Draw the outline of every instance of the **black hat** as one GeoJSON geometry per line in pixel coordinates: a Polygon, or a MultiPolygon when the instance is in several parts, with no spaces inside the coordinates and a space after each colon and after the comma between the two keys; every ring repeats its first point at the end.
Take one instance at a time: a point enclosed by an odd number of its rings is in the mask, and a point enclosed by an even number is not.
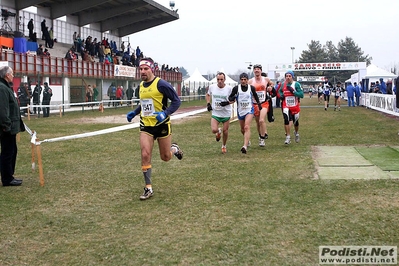
{"type": "Polygon", "coordinates": [[[244,78],[248,79],[248,74],[247,73],[244,73],[240,74],[239,78],[241,79],[244,78]]]}

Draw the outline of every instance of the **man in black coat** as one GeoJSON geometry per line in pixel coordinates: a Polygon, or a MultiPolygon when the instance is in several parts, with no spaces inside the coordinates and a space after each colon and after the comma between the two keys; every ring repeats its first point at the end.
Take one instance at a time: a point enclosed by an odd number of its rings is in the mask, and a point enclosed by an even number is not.
{"type": "MultiPolygon", "coordinates": [[[[45,105],[50,105],[51,98],[53,94],[52,93],[52,89],[49,87],[47,82],[44,82],[44,86],[43,95],[42,104],[45,105]]],[[[43,107],[43,117],[49,117],[50,107],[43,107]]]]}
{"type": "Polygon", "coordinates": [[[17,150],[16,135],[20,132],[25,130],[21,117],[19,106],[13,90],[9,85],[13,80],[13,69],[7,66],[0,67],[0,130],[1,148],[0,165],[2,186],[19,186],[22,184],[22,180],[14,178],[14,173],[16,164],[17,150]]]}
{"type": "Polygon", "coordinates": [[[36,114],[38,109],[39,114],[40,112],[40,108],[41,107],[37,108],[36,105],[40,105],[40,96],[42,92],[42,87],[41,87],[39,82],[37,82],[37,84],[34,89],[33,92],[33,106],[34,104],[33,110],[34,114],[36,114]]]}
{"type": "Polygon", "coordinates": [[[29,38],[32,42],[34,38],[33,35],[34,31],[33,33],[34,27],[33,20],[31,17],[30,21],[29,21],[27,26],[29,31],[29,38]]]}

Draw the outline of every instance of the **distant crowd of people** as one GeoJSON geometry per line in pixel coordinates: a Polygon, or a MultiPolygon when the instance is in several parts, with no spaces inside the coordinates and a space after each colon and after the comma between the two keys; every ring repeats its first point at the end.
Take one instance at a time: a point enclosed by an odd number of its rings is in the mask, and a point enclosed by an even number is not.
{"type": "MultiPolygon", "coordinates": [[[[135,67],[138,67],[140,60],[145,56],[138,45],[136,49],[132,49],[130,42],[126,46],[123,40],[120,46],[120,49],[118,49],[116,41],[110,40],[108,38],[104,37],[102,41],[98,41],[98,39],[88,35],[84,42],[79,33],[74,32],[73,37],[73,46],[68,51],[65,56],[66,59],[73,60],[77,60],[80,58],[84,61],[95,62],[97,57],[98,62],[106,64],[123,65],[135,67]]],[[[159,64],[155,61],[155,70],[170,71],[179,72],[179,67],[170,67],[164,64],[159,68],[159,64]]]]}

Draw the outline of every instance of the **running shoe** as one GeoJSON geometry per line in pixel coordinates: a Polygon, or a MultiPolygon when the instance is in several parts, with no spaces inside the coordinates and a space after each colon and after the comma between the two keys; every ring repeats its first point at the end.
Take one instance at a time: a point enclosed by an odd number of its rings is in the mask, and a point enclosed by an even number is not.
{"type": "Polygon", "coordinates": [[[147,189],[145,186],[143,195],[140,196],[140,200],[145,200],[153,196],[154,193],[153,193],[152,189],[148,188],[147,189]]]}
{"type": "Polygon", "coordinates": [[[218,132],[216,134],[216,141],[219,142],[221,138],[221,134],[222,132],[221,128],[218,128],[218,132]]]}
{"type": "Polygon", "coordinates": [[[268,134],[266,132],[265,136],[265,139],[268,139],[268,134]]]}
{"type": "Polygon", "coordinates": [[[286,139],[284,143],[287,145],[291,143],[290,138],[290,136],[286,136],[286,139]]]}
{"type": "Polygon", "coordinates": [[[222,147],[221,150],[224,155],[227,151],[226,147],[222,147]]]}
{"type": "Polygon", "coordinates": [[[265,139],[260,138],[259,141],[259,145],[260,147],[264,147],[265,145],[265,139]]]}
{"type": "Polygon", "coordinates": [[[298,143],[299,143],[300,139],[299,133],[295,132],[295,142],[298,143]]]}
{"type": "Polygon", "coordinates": [[[177,150],[178,151],[173,154],[180,160],[183,158],[183,152],[180,148],[177,143],[172,143],[171,147],[175,147],[177,150]]]}
{"type": "Polygon", "coordinates": [[[247,150],[244,146],[241,148],[241,152],[244,154],[248,153],[247,152],[247,150]]]}

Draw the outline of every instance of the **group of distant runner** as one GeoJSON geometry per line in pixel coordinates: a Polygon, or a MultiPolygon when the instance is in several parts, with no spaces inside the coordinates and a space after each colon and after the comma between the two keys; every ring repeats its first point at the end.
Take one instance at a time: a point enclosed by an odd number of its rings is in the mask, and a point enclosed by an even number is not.
{"type": "Polygon", "coordinates": [[[299,82],[294,81],[294,72],[290,70],[285,73],[285,78],[284,82],[280,82],[278,86],[274,86],[273,82],[262,72],[262,67],[259,63],[253,66],[254,77],[249,79],[247,72],[240,75],[240,84],[233,88],[225,83],[225,74],[220,71],[217,75],[217,83],[210,86],[206,95],[207,105],[208,111],[212,111],[211,122],[211,129],[217,141],[223,140],[221,149],[222,153],[227,153],[227,146],[228,132],[232,109],[230,104],[236,103],[241,132],[244,138],[243,145],[241,149],[242,153],[246,154],[250,145],[250,125],[254,116],[256,121],[260,147],[265,147],[265,141],[268,137],[266,123],[266,119],[271,123],[274,119],[272,112],[272,98],[276,97],[277,101],[281,101],[281,107],[284,120],[284,126],[286,137],[284,143],[288,146],[291,142],[291,129],[294,125],[294,132],[295,141],[298,143],[300,139],[299,134],[299,127],[300,99],[304,97],[303,91],[299,82]],[[218,126],[222,123],[222,127],[218,126]]]}

